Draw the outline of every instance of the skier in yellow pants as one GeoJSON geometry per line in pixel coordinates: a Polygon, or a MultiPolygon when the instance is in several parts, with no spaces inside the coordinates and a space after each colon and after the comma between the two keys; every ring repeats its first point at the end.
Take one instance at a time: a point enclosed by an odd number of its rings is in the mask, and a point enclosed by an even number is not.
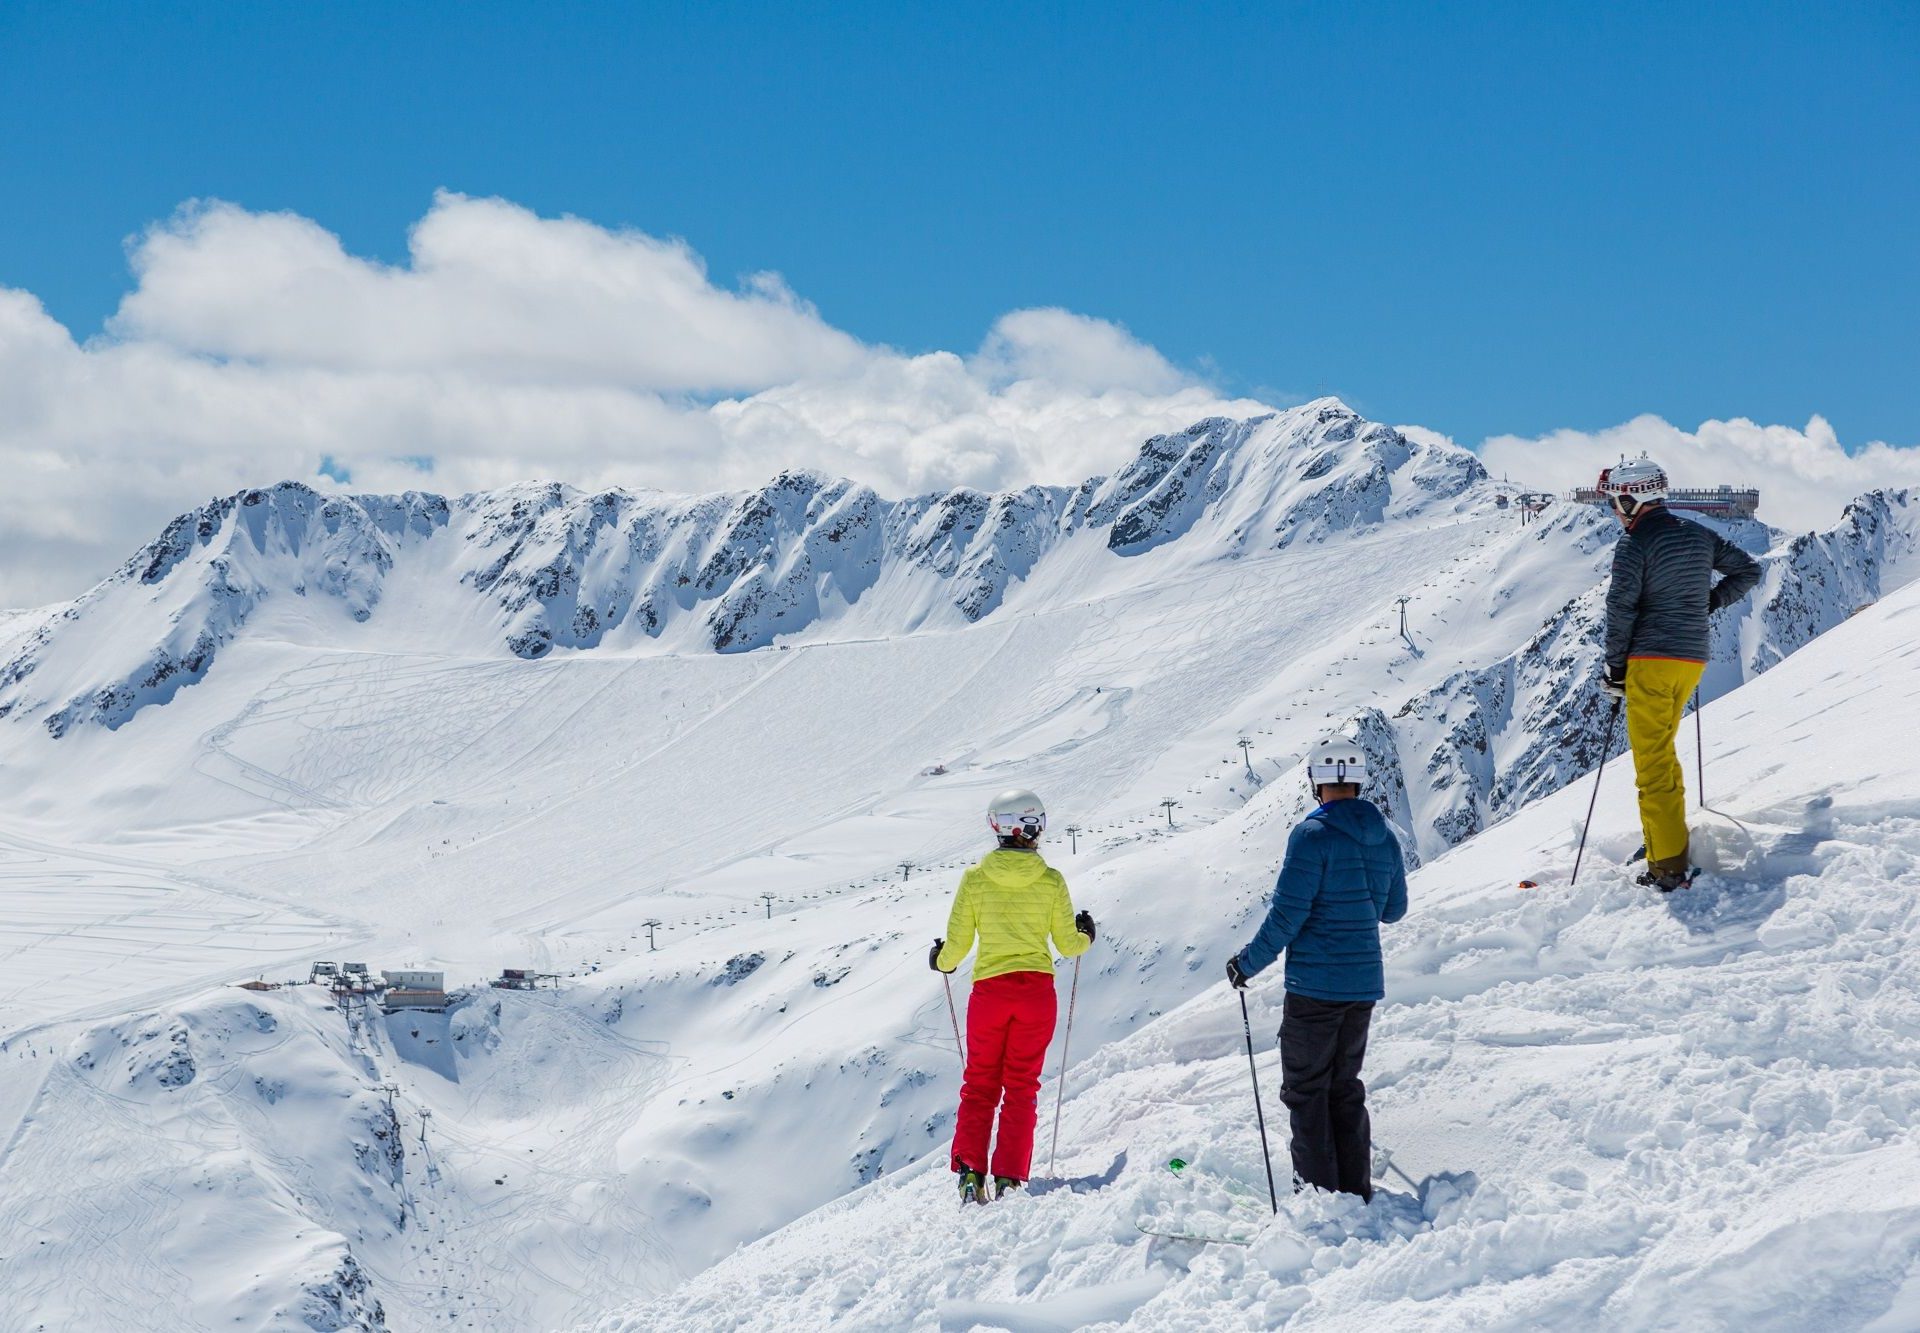
{"type": "Polygon", "coordinates": [[[1684,778],[1675,742],[1688,700],[1699,684],[1708,655],[1710,614],[1741,599],[1758,582],[1761,570],[1752,557],[1702,524],[1681,519],[1666,508],[1667,478],[1658,465],[1643,457],[1602,471],[1597,489],[1607,497],[1625,530],[1616,547],[1607,602],[1605,661],[1607,690],[1625,702],[1648,865],[1642,881],[1667,893],[1691,881],[1684,778]]]}
{"type": "Polygon", "coordinates": [[[1629,657],[1625,674],[1625,701],[1628,739],[1633,754],[1645,849],[1650,873],[1657,875],[1666,870],[1684,873],[1689,869],[1689,838],[1685,816],[1686,802],[1683,768],[1674,743],[1688,702],[1703,674],[1704,662],[1669,658],[1629,657]]]}

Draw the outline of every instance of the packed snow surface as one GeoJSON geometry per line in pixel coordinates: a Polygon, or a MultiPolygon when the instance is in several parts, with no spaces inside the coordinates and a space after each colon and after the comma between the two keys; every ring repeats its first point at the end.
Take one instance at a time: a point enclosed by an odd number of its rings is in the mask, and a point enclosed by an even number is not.
{"type": "MultiPolygon", "coordinates": [[[[1389,998],[1377,1011],[1367,1072],[1376,1138],[1420,1187],[1387,1173],[1372,1203],[1311,1191],[1269,1209],[1238,1007],[1223,982],[1069,1068],[1058,1175],[1071,1184],[961,1209],[938,1151],[742,1250],[666,1297],[593,1324],[596,1333],[675,1329],[1494,1328],[1912,1329],[1920,1319],[1920,1153],[1911,1128],[1920,1106],[1920,755],[1885,739],[1920,723],[1920,586],[1899,593],[1705,713],[1708,795],[1725,813],[1695,812],[1695,839],[1710,868],[1692,889],[1663,899],[1636,885],[1621,862],[1639,841],[1626,771],[1603,785],[1591,859],[1576,888],[1567,883],[1586,791],[1563,790],[1415,874],[1411,914],[1388,932],[1389,998]],[[1148,1235],[1140,1229],[1244,1241],[1208,1244],[1148,1235]]],[[[1271,973],[1250,990],[1274,1146],[1286,1151],[1274,1040],[1281,986],[1271,973]]]]}
{"type": "MultiPolygon", "coordinates": [[[[1111,1182],[1095,1193],[1010,1200],[979,1235],[1028,1215],[1112,1230],[1099,1246],[1020,1248],[1020,1274],[934,1289],[833,1279],[892,1306],[848,1306],[845,1321],[971,1320],[966,1301],[1017,1305],[1032,1328],[1176,1308],[1185,1278],[1142,1261],[1135,1225],[1209,1206],[1237,1226],[1256,1177],[1218,968],[1251,931],[1304,794],[1298,757],[1326,729],[1352,728],[1382,775],[1375,794],[1404,832],[1428,914],[1396,939],[1397,995],[1376,1029],[1384,1140],[1445,1187],[1323,1222],[1383,1240],[1500,1205],[1525,1220],[1545,1185],[1478,1108],[1506,1096],[1518,1125],[1541,1113],[1524,1079],[1567,1081],[1567,1118],[1633,1112],[1569,1051],[1628,1072],[1614,1028],[1712,1032],[1716,1002],[1796,919],[1792,886],[1854,835],[1794,849],[1805,830],[1767,805],[1809,801],[1841,780],[1759,772],[1726,747],[1785,741],[1742,702],[1838,633],[1859,637],[1913,572],[1918,502],[1899,491],[1863,496],[1829,532],[1786,539],[1749,524],[1735,537],[1766,553],[1767,581],[1716,623],[1709,783],[1762,834],[1737,877],[1688,900],[1729,906],[1688,939],[1693,1016],[1594,1018],[1642,998],[1568,992],[1555,1019],[1482,1012],[1506,987],[1605,986],[1678,957],[1657,932],[1684,928],[1601,868],[1630,849],[1624,764],[1612,769],[1594,878],[1575,895],[1514,897],[1519,877],[1550,881],[1565,858],[1579,792],[1528,809],[1606,753],[1606,707],[1594,684],[1599,597],[1615,530],[1602,513],[1570,505],[1524,527],[1469,455],[1410,441],[1329,401],[1250,422],[1213,421],[1146,442],[1130,467],[1072,490],[882,500],[800,473],[739,496],[681,497],[524,486],[472,497],[322,497],[296,486],[244,492],[195,510],[79,601],[0,622],[0,1272],[21,1327],[562,1329],[655,1296],[646,1318],[706,1328],[769,1234],[778,1248],[839,1208],[899,1240],[952,1224],[937,1163],[951,1130],[958,1071],[943,995],[922,963],[994,791],[1032,785],[1053,811],[1047,851],[1103,928],[1080,976],[1062,1171],[1111,1182]],[[379,1016],[307,986],[248,993],[215,982],[303,979],[313,958],[444,969],[459,993],[449,1014],[379,1016]],[[1433,1026],[1395,1027],[1433,1006],[1490,1062],[1478,1086],[1433,1026]],[[523,994],[484,986],[504,966],[556,974],[559,987],[523,994]],[[1179,1181],[1155,1163],[1177,1152],[1200,1169],[1179,1181]],[[1139,1103],[1170,1078],[1187,1102],[1139,1103]]],[[[1646,1127],[1621,1119],[1578,1168],[1607,1200],[1646,1127]]],[[[1459,1291],[1523,1279],[1524,1245],[1476,1275],[1466,1254],[1459,1291]]],[[[1571,1221],[1519,1232],[1547,1263],[1558,1235],[1599,1216],[1569,1195],[1571,1221]]],[[[1882,686],[1863,664],[1837,661],[1836,699],[1882,686]]],[[[1903,769],[1877,788],[1892,802],[1915,789],[1903,769]]],[[[852,1262],[840,1242],[795,1270],[852,1262]]],[[[1859,940],[1840,917],[1818,951],[1859,940]]],[[[813,1282],[798,1317],[830,1318],[813,1282]]],[[[1828,1122],[1875,1128],[1847,1101],[1828,1122]]],[[[1880,1113],[1905,1125],[1897,1086],[1880,1113]]]]}

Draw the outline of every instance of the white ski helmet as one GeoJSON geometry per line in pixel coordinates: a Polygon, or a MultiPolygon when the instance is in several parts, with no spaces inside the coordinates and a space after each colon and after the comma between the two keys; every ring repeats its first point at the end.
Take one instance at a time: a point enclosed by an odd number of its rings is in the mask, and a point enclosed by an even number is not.
{"type": "Polygon", "coordinates": [[[1663,469],[1643,454],[1640,458],[1625,461],[1601,471],[1596,489],[1619,509],[1622,498],[1632,502],[1625,510],[1630,513],[1644,504],[1665,499],[1669,488],[1668,478],[1663,469]]]}
{"type": "Polygon", "coordinates": [[[1333,736],[1316,743],[1307,754],[1309,786],[1316,788],[1323,784],[1343,784],[1364,785],[1369,776],[1365,753],[1353,739],[1343,736],[1333,736]]]}
{"type": "Polygon", "coordinates": [[[1037,794],[1025,789],[1013,789],[1001,793],[990,802],[987,813],[988,824],[996,835],[1003,838],[1021,835],[1037,840],[1046,827],[1046,814],[1044,806],[1037,794]]]}

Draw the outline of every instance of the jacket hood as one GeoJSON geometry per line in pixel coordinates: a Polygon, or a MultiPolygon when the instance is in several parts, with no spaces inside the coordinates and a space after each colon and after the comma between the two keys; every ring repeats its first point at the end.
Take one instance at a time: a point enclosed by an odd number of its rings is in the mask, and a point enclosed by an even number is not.
{"type": "Polygon", "coordinates": [[[1373,803],[1362,798],[1347,798],[1319,807],[1309,818],[1318,820],[1363,845],[1370,846],[1380,845],[1392,838],[1392,832],[1385,818],[1373,803]]]}
{"type": "Polygon", "coordinates": [[[1034,883],[1046,873],[1048,866],[1039,853],[1004,849],[998,849],[987,854],[980,862],[981,871],[997,882],[1010,887],[1021,887],[1034,883]]]}

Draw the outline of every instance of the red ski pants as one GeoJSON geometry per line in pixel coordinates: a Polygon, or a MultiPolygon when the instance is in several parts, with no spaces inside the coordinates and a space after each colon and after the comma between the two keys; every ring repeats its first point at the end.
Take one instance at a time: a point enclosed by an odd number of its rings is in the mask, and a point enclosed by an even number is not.
{"type": "Polygon", "coordinates": [[[1029,1178],[1037,1114],[1037,1098],[1045,1057],[1057,1019],[1057,997],[1053,975],[1023,970],[992,977],[974,984],[967,1006],[967,1054],[951,1160],[953,1171],[972,1169],[1024,1181],[1029,1178]],[[998,1135],[993,1135],[996,1107],[998,1111],[998,1135]],[[989,1141],[993,1144],[989,1168],[989,1141]]]}

